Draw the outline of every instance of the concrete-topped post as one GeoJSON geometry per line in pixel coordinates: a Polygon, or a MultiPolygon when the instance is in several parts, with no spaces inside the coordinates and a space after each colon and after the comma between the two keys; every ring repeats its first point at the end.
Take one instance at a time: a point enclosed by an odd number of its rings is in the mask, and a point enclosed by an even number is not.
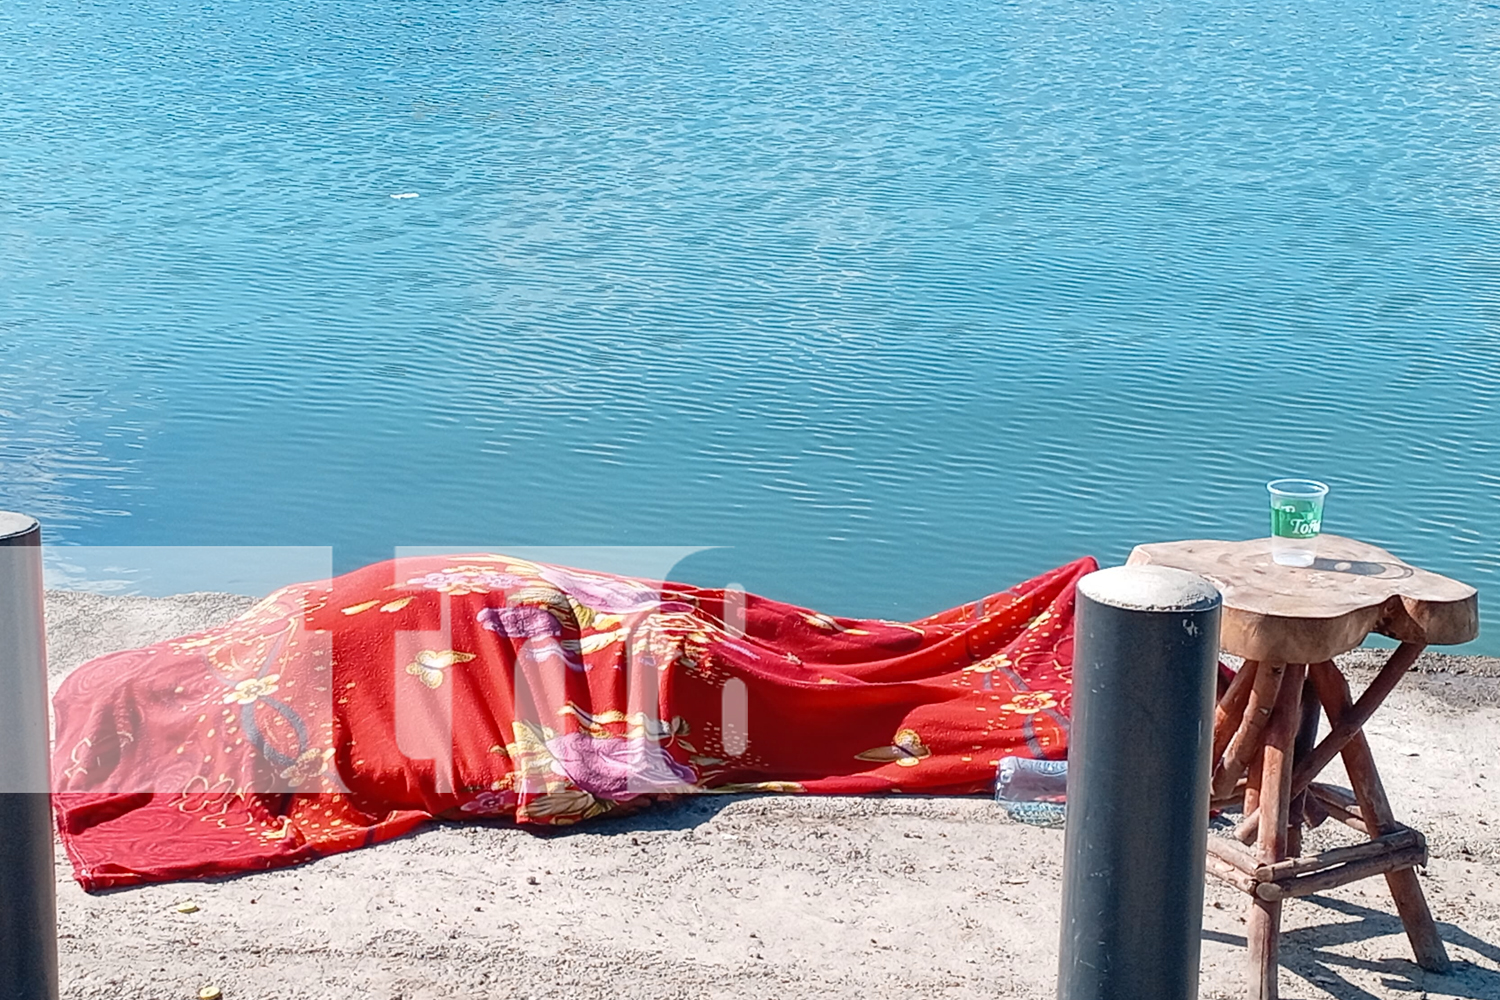
{"type": "Polygon", "coordinates": [[[52,816],[50,794],[49,739],[40,525],[29,517],[0,510],[0,1000],[54,1000],[58,997],[52,816]]]}
{"type": "Polygon", "coordinates": [[[1205,579],[1186,571],[1148,566],[1110,568],[1086,576],[1078,586],[1058,998],[1062,1000],[1192,1000],[1197,996],[1215,685],[1221,596],[1205,579]]]}

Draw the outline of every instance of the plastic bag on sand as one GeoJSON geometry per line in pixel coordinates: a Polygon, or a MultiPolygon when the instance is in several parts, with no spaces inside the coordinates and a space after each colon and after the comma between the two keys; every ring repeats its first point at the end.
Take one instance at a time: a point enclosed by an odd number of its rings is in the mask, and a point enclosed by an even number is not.
{"type": "Polygon", "coordinates": [[[995,799],[1013,821],[1044,827],[1062,826],[1067,812],[1065,805],[1067,761],[1043,760],[1006,756],[999,761],[995,789],[995,799]]]}

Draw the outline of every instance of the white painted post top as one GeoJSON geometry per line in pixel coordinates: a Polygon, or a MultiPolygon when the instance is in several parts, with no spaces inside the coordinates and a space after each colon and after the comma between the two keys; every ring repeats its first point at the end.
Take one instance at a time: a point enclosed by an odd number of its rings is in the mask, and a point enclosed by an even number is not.
{"type": "Polygon", "coordinates": [[[1142,565],[1115,567],[1099,570],[1084,577],[1078,584],[1078,592],[1099,604],[1129,610],[1168,612],[1203,611],[1221,604],[1221,596],[1218,590],[1202,576],[1186,571],[1162,566],[1142,565]]]}
{"type": "Polygon", "coordinates": [[[23,536],[35,530],[38,526],[38,522],[32,517],[12,512],[0,510],[0,545],[11,544],[23,536]]]}

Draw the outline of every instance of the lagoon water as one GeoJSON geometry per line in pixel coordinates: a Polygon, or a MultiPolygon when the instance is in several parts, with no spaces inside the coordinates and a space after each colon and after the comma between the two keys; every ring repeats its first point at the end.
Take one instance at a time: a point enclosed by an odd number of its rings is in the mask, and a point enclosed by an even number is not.
{"type": "Polygon", "coordinates": [[[851,614],[915,616],[1000,588],[1083,553],[1118,562],[1139,541],[1266,534],[1266,479],[1309,474],[1332,484],[1325,526],[1480,586],[1491,631],[1475,648],[1500,652],[1500,4],[1446,0],[1368,3],[972,2],[575,2],[67,4],[14,0],[0,7],[0,506],[37,514],[59,546],[326,546],[337,570],[390,555],[396,546],[718,546],[685,558],[673,573],[851,614]]]}

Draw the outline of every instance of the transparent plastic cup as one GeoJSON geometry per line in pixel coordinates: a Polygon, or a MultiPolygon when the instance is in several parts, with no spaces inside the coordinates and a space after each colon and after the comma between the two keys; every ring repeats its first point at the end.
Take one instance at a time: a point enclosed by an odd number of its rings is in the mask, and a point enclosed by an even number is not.
{"type": "Polygon", "coordinates": [[[1325,498],[1329,489],[1325,483],[1307,479],[1279,479],[1266,484],[1270,496],[1272,557],[1277,564],[1301,567],[1311,567],[1315,561],[1325,498]]]}

